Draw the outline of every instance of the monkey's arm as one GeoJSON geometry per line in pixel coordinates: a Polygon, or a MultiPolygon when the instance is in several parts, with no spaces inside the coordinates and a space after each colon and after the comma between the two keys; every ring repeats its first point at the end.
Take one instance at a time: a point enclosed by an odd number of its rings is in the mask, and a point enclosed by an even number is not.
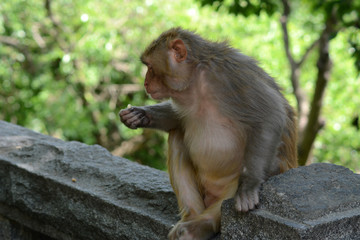
{"type": "Polygon", "coordinates": [[[119,113],[122,122],[128,127],[132,129],[141,128],[152,128],[167,131],[180,127],[180,121],[176,113],[173,109],[170,101],[165,102],[149,106],[135,107],[128,108],[126,109],[122,109],[119,113]]]}

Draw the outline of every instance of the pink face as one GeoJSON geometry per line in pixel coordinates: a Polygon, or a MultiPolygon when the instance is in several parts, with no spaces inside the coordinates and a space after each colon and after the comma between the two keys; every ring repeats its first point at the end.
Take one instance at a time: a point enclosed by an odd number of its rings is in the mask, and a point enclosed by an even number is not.
{"type": "Polygon", "coordinates": [[[163,79],[154,72],[154,70],[151,65],[147,64],[148,69],[145,78],[144,86],[146,90],[146,91],[152,98],[156,100],[160,100],[165,98],[169,98],[169,90],[165,84],[164,83],[164,79],[163,79]]]}
{"type": "Polygon", "coordinates": [[[159,100],[170,97],[172,93],[184,90],[188,84],[189,72],[189,68],[186,63],[184,63],[187,57],[187,51],[185,45],[181,40],[177,39],[178,40],[173,40],[170,44],[170,48],[167,54],[152,54],[152,56],[142,57],[142,62],[146,65],[148,69],[146,73],[144,85],[147,93],[154,99],[159,100]]]}

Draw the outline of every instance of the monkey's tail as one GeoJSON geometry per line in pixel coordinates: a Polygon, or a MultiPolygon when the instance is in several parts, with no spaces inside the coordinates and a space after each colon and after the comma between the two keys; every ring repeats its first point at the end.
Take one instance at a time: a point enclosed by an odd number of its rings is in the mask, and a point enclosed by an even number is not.
{"type": "Polygon", "coordinates": [[[287,118],[286,127],[284,131],[282,136],[282,140],[283,144],[280,146],[279,153],[279,157],[281,161],[280,167],[280,171],[281,173],[286,171],[292,168],[296,168],[298,166],[297,141],[297,128],[296,115],[294,112],[293,108],[289,105],[287,105],[287,118]]]}

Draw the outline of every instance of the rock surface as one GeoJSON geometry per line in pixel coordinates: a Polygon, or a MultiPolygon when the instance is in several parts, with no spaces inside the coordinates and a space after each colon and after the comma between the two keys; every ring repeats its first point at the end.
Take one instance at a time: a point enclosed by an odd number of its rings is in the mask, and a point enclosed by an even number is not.
{"type": "MultiPolygon", "coordinates": [[[[112,155],[105,149],[96,145],[90,146],[77,142],[67,142],[37,133],[15,125],[0,121],[0,240],[58,240],[157,239],[165,239],[171,226],[178,220],[176,200],[166,173],[112,155]]],[[[257,209],[244,214],[237,213],[234,208],[233,199],[226,200],[222,207],[222,222],[221,233],[215,239],[275,240],[320,239],[360,239],[360,176],[343,167],[330,164],[313,164],[306,167],[300,167],[271,178],[263,184],[260,193],[260,204],[257,209]]]]}
{"type": "Polygon", "coordinates": [[[0,215],[17,222],[28,228],[56,239],[165,239],[170,228],[177,220],[177,203],[166,173],[161,171],[137,164],[121,158],[113,156],[106,150],[99,146],[90,146],[77,142],[66,142],[47,136],[42,135],[21,127],[0,121],[0,215]]]}
{"type": "Polygon", "coordinates": [[[271,178],[262,185],[262,189],[260,195],[260,204],[258,209],[246,214],[236,214],[234,211],[233,200],[228,200],[224,202],[222,210],[222,239],[287,239],[291,240],[302,239],[312,239],[316,240],[321,239],[335,240],[344,239],[360,239],[360,175],[355,174],[348,169],[337,165],[322,163],[293,169],[283,174],[271,178]]]}

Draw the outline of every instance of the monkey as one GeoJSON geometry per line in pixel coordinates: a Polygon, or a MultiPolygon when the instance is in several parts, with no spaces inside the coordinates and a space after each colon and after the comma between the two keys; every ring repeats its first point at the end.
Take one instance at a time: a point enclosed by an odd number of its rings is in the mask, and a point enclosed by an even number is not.
{"type": "Polygon", "coordinates": [[[168,151],[167,162],[170,181],[177,198],[181,219],[171,230],[168,236],[170,240],[209,239],[220,231],[221,205],[225,199],[233,198],[235,207],[240,212],[246,212],[256,207],[259,203],[259,187],[269,177],[283,172],[291,168],[297,167],[297,130],[296,117],[293,109],[282,94],[279,86],[258,64],[254,59],[233,48],[226,42],[210,42],[194,32],[177,27],[165,31],[147,47],[140,57],[141,62],[147,67],[144,84],[145,90],[150,97],[163,102],[148,106],[132,106],[119,112],[121,121],[129,128],[152,128],[168,132],[168,151]]]}

